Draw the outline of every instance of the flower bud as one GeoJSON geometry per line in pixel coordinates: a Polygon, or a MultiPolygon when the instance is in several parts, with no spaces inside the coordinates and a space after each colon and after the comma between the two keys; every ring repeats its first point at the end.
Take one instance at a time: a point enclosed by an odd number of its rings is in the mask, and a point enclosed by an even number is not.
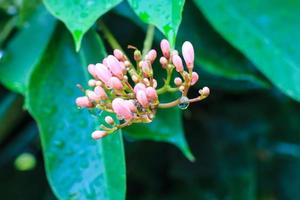
{"type": "Polygon", "coordinates": [[[132,75],[132,77],[131,77],[133,81],[134,83],[135,81],[135,83],[139,81],[138,77],[136,75],[132,75]]]}
{"type": "Polygon", "coordinates": [[[114,49],[113,53],[116,58],[120,61],[124,61],[124,55],[122,51],[118,49],[114,49]]]}
{"type": "Polygon", "coordinates": [[[146,89],[146,93],[147,97],[150,101],[157,100],[158,96],[156,90],[152,87],[147,87],[146,89]]]}
{"type": "Polygon", "coordinates": [[[107,94],[106,93],[102,87],[100,86],[96,86],[94,90],[94,91],[96,94],[97,95],[102,99],[100,100],[104,100],[108,98],[107,94]]]}
{"type": "Polygon", "coordinates": [[[207,87],[203,87],[202,90],[199,90],[200,95],[207,96],[205,97],[209,96],[210,92],[210,89],[207,87]]]}
{"type": "Polygon", "coordinates": [[[147,56],[146,54],[145,59],[151,61],[149,62],[153,63],[157,56],[157,54],[156,50],[152,49],[147,53],[147,56]]]}
{"type": "Polygon", "coordinates": [[[182,85],[182,81],[181,78],[177,77],[174,79],[174,84],[178,87],[182,85]]]}
{"type": "Polygon", "coordinates": [[[170,56],[170,46],[169,42],[165,39],[163,39],[160,44],[161,49],[164,56],[164,57],[169,58],[170,56]]]}
{"type": "Polygon", "coordinates": [[[198,72],[192,72],[191,85],[193,85],[198,81],[199,77],[200,76],[196,73],[198,72]]]}
{"type": "Polygon", "coordinates": [[[150,86],[150,82],[148,78],[144,78],[143,81],[143,82],[146,86],[150,86]]]}
{"type": "Polygon", "coordinates": [[[88,90],[86,92],[86,97],[87,95],[88,99],[94,102],[98,102],[100,99],[101,101],[101,99],[100,95],[97,95],[94,91],[88,90]]]}
{"type": "MultiPolygon", "coordinates": [[[[112,74],[116,76],[120,79],[124,78],[123,77],[123,68],[119,61],[118,62],[117,58],[111,55],[110,54],[107,58],[107,65],[110,70],[112,73],[112,74]]],[[[125,69],[125,66],[124,67],[125,69]]]]}
{"type": "Polygon", "coordinates": [[[88,72],[94,77],[96,77],[95,69],[95,65],[93,64],[89,64],[88,67],[88,72]]]}
{"type": "Polygon", "coordinates": [[[137,83],[134,88],[134,92],[136,95],[139,90],[145,91],[146,90],[146,86],[142,83],[137,83]]]}
{"type": "Polygon", "coordinates": [[[110,116],[106,116],[105,118],[105,122],[108,124],[113,125],[115,123],[113,118],[110,116]]]}
{"type": "Polygon", "coordinates": [[[179,55],[178,51],[177,50],[173,50],[171,56],[178,55],[179,55]]]}
{"type": "Polygon", "coordinates": [[[150,64],[146,61],[142,61],[142,64],[141,65],[144,76],[148,77],[152,75],[152,72],[150,64]]]}
{"type": "Polygon", "coordinates": [[[95,87],[96,85],[96,83],[97,81],[93,79],[91,79],[88,81],[88,85],[91,87],[95,87]]]}
{"type": "Polygon", "coordinates": [[[109,66],[107,64],[107,57],[105,57],[102,61],[102,62],[105,66],[109,66]]]}
{"type": "Polygon", "coordinates": [[[78,107],[88,107],[88,108],[93,106],[92,102],[87,98],[89,97],[84,96],[76,98],[76,103],[78,107]]]}
{"type": "Polygon", "coordinates": [[[178,55],[174,55],[172,58],[172,61],[175,67],[176,67],[176,71],[178,72],[182,72],[183,70],[183,65],[182,60],[178,55]]]}
{"type": "Polygon", "coordinates": [[[126,100],[125,102],[126,106],[130,109],[131,112],[136,112],[137,110],[137,109],[133,101],[134,100],[126,100]]]}
{"type": "Polygon", "coordinates": [[[153,88],[157,88],[157,83],[156,79],[152,79],[153,85],[152,83],[153,88]]]}
{"type": "Polygon", "coordinates": [[[194,50],[192,45],[189,41],[185,41],[183,44],[182,49],[182,53],[186,64],[188,69],[193,69],[194,63],[194,50]]]}
{"type": "Polygon", "coordinates": [[[138,90],[136,96],[137,101],[143,106],[141,107],[147,108],[149,106],[149,102],[147,98],[147,96],[144,90],[138,90]]]}
{"type": "Polygon", "coordinates": [[[109,79],[113,76],[112,75],[111,73],[105,65],[98,63],[95,66],[95,72],[98,78],[106,84],[108,84],[109,79]]]}
{"type": "Polygon", "coordinates": [[[167,58],[163,57],[161,57],[160,59],[160,63],[164,69],[165,68],[166,68],[168,64],[168,62],[167,58]]]}
{"type": "Polygon", "coordinates": [[[139,50],[135,50],[134,53],[134,60],[136,61],[140,61],[142,59],[142,55],[140,51],[139,50]]]}
{"type": "Polygon", "coordinates": [[[115,98],[112,102],[112,107],[113,111],[117,114],[117,116],[121,121],[122,119],[131,120],[133,117],[133,115],[131,111],[130,110],[130,109],[123,99],[119,98],[115,98]]]}
{"type": "Polygon", "coordinates": [[[109,81],[109,86],[114,89],[117,90],[122,90],[123,86],[121,81],[116,77],[111,77],[109,81]]]}
{"type": "Polygon", "coordinates": [[[95,130],[97,131],[94,131],[91,135],[92,138],[96,140],[97,140],[106,136],[107,134],[107,132],[105,131],[95,130]]]}

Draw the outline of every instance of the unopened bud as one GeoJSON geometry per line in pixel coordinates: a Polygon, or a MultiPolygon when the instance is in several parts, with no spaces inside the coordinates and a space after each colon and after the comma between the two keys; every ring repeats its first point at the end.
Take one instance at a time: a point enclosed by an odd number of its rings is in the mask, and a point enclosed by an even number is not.
{"type": "Polygon", "coordinates": [[[93,79],[91,79],[88,81],[88,85],[91,87],[95,87],[96,85],[96,83],[97,81],[93,79]]]}
{"type": "Polygon", "coordinates": [[[146,54],[145,59],[151,61],[149,62],[153,63],[157,56],[157,54],[156,50],[152,49],[147,53],[147,56],[146,54]]]}
{"type": "Polygon", "coordinates": [[[168,62],[167,58],[163,57],[161,57],[160,59],[160,63],[164,69],[165,68],[166,68],[168,64],[168,62]]]}
{"type": "Polygon", "coordinates": [[[170,46],[169,42],[165,39],[163,39],[160,44],[161,49],[164,56],[164,57],[169,58],[170,56],[170,46]]]}
{"type": "Polygon", "coordinates": [[[196,72],[192,72],[191,82],[191,86],[192,85],[196,84],[197,80],[198,82],[199,76],[196,72]]]}
{"type": "Polygon", "coordinates": [[[124,61],[124,55],[122,51],[118,49],[115,49],[113,52],[114,56],[120,61],[124,61]]]}
{"type": "Polygon", "coordinates": [[[182,72],[183,70],[183,66],[182,59],[177,55],[175,55],[172,57],[172,61],[175,67],[177,72],[182,72]]]}
{"type": "Polygon", "coordinates": [[[106,116],[105,118],[105,122],[108,124],[113,125],[115,123],[113,118],[110,116],[106,116]]]}
{"type": "Polygon", "coordinates": [[[177,77],[174,79],[174,84],[178,87],[182,85],[182,81],[181,78],[177,77]]]}
{"type": "Polygon", "coordinates": [[[141,52],[139,50],[135,50],[134,53],[134,60],[136,61],[140,61],[142,58],[141,52]]]}
{"type": "Polygon", "coordinates": [[[92,138],[96,140],[97,140],[106,136],[107,134],[107,132],[105,131],[101,131],[97,130],[95,131],[91,134],[91,136],[92,138]]]}
{"type": "Polygon", "coordinates": [[[209,96],[210,92],[210,89],[208,87],[204,87],[200,90],[199,91],[200,95],[205,96],[209,96]]]}

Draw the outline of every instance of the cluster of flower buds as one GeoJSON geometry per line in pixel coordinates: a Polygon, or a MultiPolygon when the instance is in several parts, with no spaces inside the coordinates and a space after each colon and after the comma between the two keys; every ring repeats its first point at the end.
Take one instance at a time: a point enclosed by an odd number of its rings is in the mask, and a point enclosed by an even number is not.
{"type": "Polygon", "coordinates": [[[163,39],[160,45],[163,56],[159,60],[162,68],[166,70],[167,75],[163,85],[158,89],[157,81],[153,75],[153,64],[157,57],[157,51],[152,49],[144,55],[135,47],[129,46],[134,49],[134,65],[121,50],[117,49],[113,50],[113,55],[109,55],[103,59],[102,63],[92,64],[88,65],[88,70],[93,78],[88,81],[89,89],[85,90],[79,85],[85,95],[76,99],[76,106],[88,108],[97,108],[108,112],[115,113],[117,117],[121,122],[120,124],[114,121],[114,119],[109,115],[105,117],[105,123],[100,126],[101,130],[97,130],[92,133],[92,136],[95,140],[101,138],[133,123],[147,123],[152,122],[158,108],[168,108],[178,106],[183,109],[187,107],[189,103],[199,101],[205,98],[209,95],[209,88],[205,87],[199,91],[199,96],[195,98],[189,99],[187,95],[189,88],[197,82],[199,78],[198,74],[193,71],[194,65],[194,50],[192,44],[186,40],[182,47],[182,54],[185,62],[186,68],[184,67],[182,59],[179,55],[178,51],[170,49],[169,41],[163,39]],[[177,91],[181,93],[180,97],[172,102],[162,103],[159,100],[159,95],[168,92],[175,92],[177,91]],[[174,84],[171,83],[174,69],[178,72],[178,77],[174,78],[174,84]]]}

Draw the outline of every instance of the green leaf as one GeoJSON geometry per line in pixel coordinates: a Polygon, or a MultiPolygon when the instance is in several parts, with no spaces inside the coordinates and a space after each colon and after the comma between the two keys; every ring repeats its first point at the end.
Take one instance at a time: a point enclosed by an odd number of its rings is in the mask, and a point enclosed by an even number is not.
{"type": "Polygon", "coordinates": [[[274,2],[250,1],[245,1],[213,0],[209,1],[201,0],[195,0],[196,3],[216,29],[233,45],[249,58],[268,79],[286,94],[300,102],[300,48],[297,42],[300,38],[299,23],[299,1],[278,1],[274,2]]]}
{"type": "Polygon", "coordinates": [[[49,11],[56,17],[65,23],[65,24],[72,34],[76,45],[76,50],[79,51],[81,43],[83,36],[88,30],[96,21],[97,19],[123,0],[111,0],[107,1],[99,0],[88,0],[90,1],[82,0],[66,0],[62,1],[52,0],[44,0],[44,3],[49,11]]]}
{"type": "Polygon", "coordinates": [[[39,7],[28,22],[17,34],[8,44],[7,48],[4,51],[4,55],[2,59],[0,59],[0,82],[5,85],[9,89],[22,94],[25,94],[30,76],[32,71],[39,62],[42,55],[46,48],[54,29],[56,22],[56,20],[48,13],[44,7],[39,7]]]}
{"type": "Polygon", "coordinates": [[[168,39],[173,47],[175,46],[175,42],[176,36],[179,26],[181,22],[181,16],[183,9],[185,1],[183,0],[157,0],[153,1],[133,0],[128,0],[129,4],[140,18],[140,19],[146,23],[152,24],[156,26],[168,39]]]}
{"type": "Polygon", "coordinates": [[[68,38],[68,34],[61,29],[59,29],[55,38],[54,38],[40,64],[33,73],[30,83],[27,98],[30,112],[38,123],[43,149],[47,175],[51,186],[58,199],[101,199],[106,200],[125,199],[125,166],[124,153],[121,132],[117,133],[98,141],[94,141],[89,134],[95,129],[96,121],[86,109],[81,110],[76,107],[75,101],[76,97],[81,96],[80,92],[76,86],[77,83],[83,84],[87,82],[88,76],[86,67],[86,63],[94,63],[103,58],[104,47],[98,36],[93,32],[89,33],[83,43],[83,47],[80,54],[76,54],[72,46],[72,39],[68,38]]]}
{"type": "Polygon", "coordinates": [[[153,122],[146,124],[134,124],[128,127],[126,127],[124,131],[129,138],[140,140],[151,140],[171,143],[178,147],[183,153],[190,161],[194,161],[195,159],[185,139],[184,132],[182,125],[181,111],[176,107],[172,108],[166,109],[159,109],[153,122]]]}
{"type": "Polygon", "coordinates": [[[192,42],[195,49],[196,67],[201,68],[206,71],[218,77],[222,77],[238,81],[243,81],[246,83],[242,85],[246,88],[247,82],[254,83],[258,87],[267,87],[269,84],[257,71],[251,62],[240,53],[231,46],[217,33],[213,29],[197,9],[194,4],[186,4],[186,12],[184,12],[183,19],[180,30],[178,34],[178,48],[176,49],[181,49],[182,43],[187,40],[192,42]]]}
{"type": "MultiPolygon", "coordinates": [[[[241,91],[262,88],[269,88],[270,84],[257,70],[253,64],[249,60],[233,47],[216,32],[213,29],[201,14],[194,4],[187,2],[184,9],[188,11],[183,13],[183,17],[180,29],[177,36],[177,49],[180,49],[184,41],[188,40],[192,42],[195,48],[196,60],[196,70],[200,75],[201,81],[197,82],[203,86],[204,84],[216,89],[241,91]]],[[[139,26],[145,29],[142,23],[136,18],[134,13],[129,9],[127,4],[122,4],[114,9],[117,14],[127,18],[139,26]]],[[[160,35],[156,35],[155,39],[158,41],[161,39],[160,35]]]]}

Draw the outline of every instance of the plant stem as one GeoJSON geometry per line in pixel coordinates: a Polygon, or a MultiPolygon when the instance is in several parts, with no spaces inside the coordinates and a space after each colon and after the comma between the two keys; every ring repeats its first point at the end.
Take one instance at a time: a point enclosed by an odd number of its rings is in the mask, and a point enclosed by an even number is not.
{"type": "Polygon", "coordinates": [[[124,53],[124,51],[121,46],[111,32],[103,22],[104,21],[99,20],[98,22],[99,28],[100,26],[102,33],[103,31],[104,36],[107,40],[110,45],[113,49],[119,49],[123,51],[124,53]]]}
{"type": "Polygon", "coordinates": [[[3,28],[0,34],[0,46],[2,46],[2,44],[11,32],[16,25],[18,19],[16,18],[18,17],[12,17],[12,18],[8,20],[8,21],[3,28]]]}
{"type": "Polygon", "coordinates": [[[143,46],[145,47],[143,47],[142,56],[144,57],[149,50],[151,49],[153,41],[154,34],[155,30],[155,26],[151,24],[149,24],[148,27],[146,35],[143,46]]]}

